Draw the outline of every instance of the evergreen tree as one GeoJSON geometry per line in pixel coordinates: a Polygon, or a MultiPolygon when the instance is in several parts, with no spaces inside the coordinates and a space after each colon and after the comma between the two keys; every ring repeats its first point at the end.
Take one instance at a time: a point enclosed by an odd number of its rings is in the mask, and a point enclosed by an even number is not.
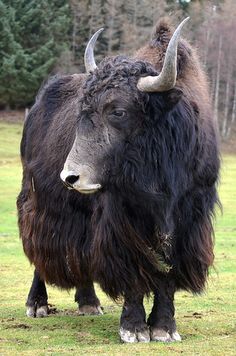
{"type": "Polygon", "coordinates": [[[34,98],[36,93],[42,82],[48,75],[52,69],[59,55],[64,48],[68,38],[71,24],[70,17],[70,9],[66,0],[52,0],[49,2],[45,0],[0,0],[0,107],[17,107],[31,104],[34,98]]]}

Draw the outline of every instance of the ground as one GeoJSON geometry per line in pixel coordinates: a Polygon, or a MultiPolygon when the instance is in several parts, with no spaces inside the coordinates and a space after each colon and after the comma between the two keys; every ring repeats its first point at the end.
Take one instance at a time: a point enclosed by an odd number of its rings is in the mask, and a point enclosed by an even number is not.
{"type": "MultiPolygon", "coordinates": [[[[77,315],[76,306],[73,300],[74,291],[62,291],[48,286],[49,302],[58,309],[46,319],[28,319],[25,315],[25,301],[31,282],[33,270],[23,253],[17,230],[15,200],[20,188],[21,170],[19,155],[19,145],[22,129],[22,123],[14,120],[6,122],[0,122],[0,268],[1,272],[0,287],[0,321],[0,355],[84,355],[171,355],[175,354],[194,355],[235,355],[235,346],[236,332],[235,328],[236,312],[236,299],[234,293],[236,289],[236,193],[236,155],[232,151],[222,155],[222,168],[220,190],[220,196],[223,207],[223,213],[218,211],[215,226],[216,233],[215,256],[215,268],[211,271],[208,285],[205,293],[200,296],[194,296],[186,292],[176,293],[176,314],[178,330],[182,337],[183,342],[169,344],[157,343],[124,345],[119,342],[118,331],[121,303],[115,303],[105,296],[97,286],[97,292],[104,308],[104,315],[100,317],[82,317],[77,315]]],[[[146,310],[150,312],[151,304],[151,299],[145,302],[146,310]]]]}

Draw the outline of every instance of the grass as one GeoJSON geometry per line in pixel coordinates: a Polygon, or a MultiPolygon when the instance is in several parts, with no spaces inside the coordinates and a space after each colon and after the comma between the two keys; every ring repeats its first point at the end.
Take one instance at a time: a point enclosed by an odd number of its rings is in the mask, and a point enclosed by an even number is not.
{"type": "MultiPolygon", "coordinates": [[[[121,310],[121,305],[113,303],[97,286],[97,291],[105,312],[103,317],[80,317],[76,315],[76,306],[73,300],[74,291],[62,291],[52,287],[48,286],[49,302],[57,307],[58,313],[44,319],[28,319],[25,315],[25,301],[31,282],[33,270],[23,253],[21,243],[18,236],[15,200],[20,188],[21,174],[21,167],[19,157],[19,143],[22,129],[21,125],[0,123],[0,268],[1,272],[0,289],[0,314],[1,318],[0,351],[1,355],[126,355],[171,355],[175,354],[194,355],[235,355],[235,346],[236,332],[235,328],[236,312],[236,299],[233,294],[236,289],[236,249],[235,245],[236,231],[236,196],[235,192],[236,184],[236,155],[223,155],[222,179],[219,191],[223,207],[223,216],[219,212],[216,225],[215,268],[211,273],[207,290],[202,296],[193,296],[185,292],[181,292],[176,295],[176,314],[178,329],[183,339],[182,343],[169,344],[157,343],[124,345],[119,343],[118,332],[119,318],[121,310]]],[[[150,311],[152,301],[146,301],[146,311],[150,311]]]]}

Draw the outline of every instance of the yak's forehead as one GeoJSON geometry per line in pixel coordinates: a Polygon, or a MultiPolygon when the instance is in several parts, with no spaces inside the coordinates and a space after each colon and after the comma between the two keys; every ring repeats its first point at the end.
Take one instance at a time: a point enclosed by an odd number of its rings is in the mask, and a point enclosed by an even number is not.
{"type": "Polygon", "coordinates": [[[155,73],[154,69],[148,62],[137,60],[124,56],[116,56],[114,57],[108,57],[102,60],[99,64],[96,71],[95,70],[95,74],[102,79],[119,75],[122,78],[127,78],[127,76],[131,77],[135,77],[139,78],[142,75],[155,73]]]}
{"type": "Polygon", "coordinates": [[[120,90],[124,92],[128,92],[133,93],[137,90],[137,84],[138,80],[141,76],[150,75],[156,75],[157,73],[149,63],[142,61],[138,61],[134,59],[122,56],[118,56],[114,57],[110,57],[106,58],[100,63],[95,71],[89,75],[83,89],[84,89],[84,98],[88,98],[88,101],[92,100],[96,95],[100,95],[104,92],[113,89],[120,90]]]}

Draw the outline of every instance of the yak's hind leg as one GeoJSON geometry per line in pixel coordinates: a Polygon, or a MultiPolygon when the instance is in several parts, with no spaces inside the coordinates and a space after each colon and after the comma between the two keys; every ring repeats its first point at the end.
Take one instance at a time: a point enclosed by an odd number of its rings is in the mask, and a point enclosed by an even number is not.
{"type": "Polygon", "coordinates": [[[148,319],[148,323],[150,327],[150,332],[151,340],[156,341],[168,342],[177,341],[181,341],[181,337],[176,330],[176,325],[174,315],[175,314],[174,301],[175,285],[174,281],[167,277],[163,276],[163,278],[160,277],[157,290],[154,291],[154,303],[151,314],[148,319]]]}
{"type": "Polygon", "coordinates": [[[149,331],[146,322],[146,317],[145,310],[143,304],[143,296],[133,295],[135,296],[126,296],[124,303],[120,321],[120,329],[119,333],[120,335],[121,341],[128,343],[141,342],[149,342],[150,338],[149,331]]]}
{"type": "Polygon", "coordinates": [[[96,295],[93,283],[92,281],[88,281],[87,283],[82,285],[76,289],[75,298],[75,302],[77,302],[79,307],[79,315],[102,315],[103,313],[100,303],[100,302],[96,295]]]}
{"type": "Polygon", "coordinates": [[[25,314],[29,317],[44,317],[48,315],[48,301],[47,303],[48,298],[46,288],[44,281],[41,280],[37,271],[35,269],[34,273],[34,277],[33,280],[27,300],[26,305],[27,309],[25,314]]]}

